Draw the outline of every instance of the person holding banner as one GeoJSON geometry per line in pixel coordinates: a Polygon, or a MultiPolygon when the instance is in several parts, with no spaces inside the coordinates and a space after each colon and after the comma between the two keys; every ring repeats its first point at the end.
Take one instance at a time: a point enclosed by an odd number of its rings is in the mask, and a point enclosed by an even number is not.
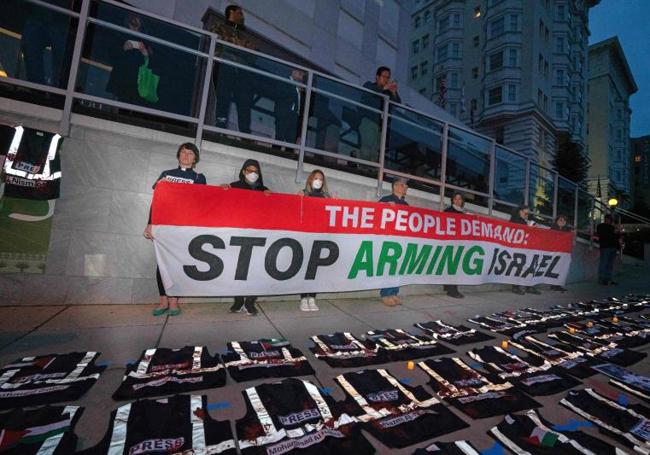
{"type": "MultiPolygon", "coordinates": [[[[464,206],[465,201],[463,195],[458,192],[453,194],[451,201],[453,203],[445,209],[445,212],[450,213],[466,213],[464,206]]],[[[457,298],[464,298],[463,294],[459,292],[457,285],[444,285],[443,288],[446,292],[448,297],[457,298]]]]}
{"type": "MultiPolygon", "coordinates": [[[[178,168],[167,170],[162,172],[152,187],[154,190],[160,181],[166,181],[174,183],[193,184],[206,184],[206,179],[204,175],[196,172],[194,169],[199,160],[200,156],[198,148],[193,143],[189,143],[180,144],[176,155],[178,162],[178,168]]],[[[167,313],[171,316],[176,316],[180,314],[181,310],[178,306],[178,297],[167,296],[165,290],[159,268],[157,266],[156,275],[160,298],[160,302],[152,313],[155,317],[167,313]]],[[[153,240],[151,220],[151,210],[150,208],[148,223],[143,234],[146,239],[153,240]]]]}
{"type": "MultiPolygon", "coordinates": [[[[224,189],[232,188],[257,191],[262,191],[270,195],[271,191],[264,185],[260,164],[257,160],[247,159],[240,170],[238,180],[229,184],[223,185],[224,189]]],[[[229,310],[233,313],[244,312],[250,316],[255,316],[259,313],[255,306],[257,296],[237,296],[234,303],[229,310]]]]}
{"type": "MultiPolygon", "coordinates": [[[[510,221],[511,223],[520,224],[531,226],[535,224],[533,220],[529,219],[530,214],[530,210],[528,205],[521,205],[517,207],[517,211],[511,215],[510,221]]],[[[519,295],[523,295],[526,293],[537,294],[541,294],[541,292],[533,286],[526,286],[512,285],[512,292],[519,295]]]]}
{"type": "MultiPolygon", "coordinates": [[[[571,228],[567,224],[567,216],[559,213],[556,217],[552,226],[551,225],[551,230],[562,231],[564,232],[571,231],[571,228]]],[[[567,289],[562,286],[558,285],[552,285],[551,290],[563,292],[567,292],[567,289]]]]}
{"type": "MultiPolygon", "coordinates": [[[[406,205],[410,205],[404,200],[408,189],[408,180],[404,178],[398,177],[392,183],[392,194],[383,197],[378,201],[391,204],[406,205]]],[[[382,298],[382,303],[387,306],[393,307],[401,304],[398,295],[399,291],[399,287],[393,287],[389,288],[384,288],[380,290],[380,295],[382,298]]]]}
{"type": "MultiPolygon", "coordinates": [[[[299,195],[303,196],[325,198],[329,198],[331,197],[328,189],[324,173],[319,169],[314,169],[309,175],[306,181],[305,188],[298,192],[299,195]]],[[[305,312],[310,311],[318,311],[319,309],[316,303],[316,293],[302,293],[299,308],[300,310],[305,312]]]]}

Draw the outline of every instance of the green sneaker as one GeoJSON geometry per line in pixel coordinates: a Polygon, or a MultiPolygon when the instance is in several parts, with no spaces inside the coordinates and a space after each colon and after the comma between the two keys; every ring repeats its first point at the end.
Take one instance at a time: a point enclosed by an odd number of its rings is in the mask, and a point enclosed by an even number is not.
{"type": "Polygon", "coordinates": [[[155,308],[152,312],[153,315],[156,316],[160,316],[164,314],[168,311],[168,308],[155,308]]]}

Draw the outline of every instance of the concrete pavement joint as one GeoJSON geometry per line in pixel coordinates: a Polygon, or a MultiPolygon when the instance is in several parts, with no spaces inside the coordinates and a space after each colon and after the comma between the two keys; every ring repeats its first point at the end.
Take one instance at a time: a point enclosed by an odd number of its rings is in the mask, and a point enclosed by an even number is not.
{"type": "Polygon", "coordinates": [[[67,305],[59,311],[54,314],[41,323],[34,327],[26,333],[14,339],[0,347],[0,351],[19,341],[24,338],[33,333],[53,319],[60,314],[67,310],[71,305],[67,305]]]}

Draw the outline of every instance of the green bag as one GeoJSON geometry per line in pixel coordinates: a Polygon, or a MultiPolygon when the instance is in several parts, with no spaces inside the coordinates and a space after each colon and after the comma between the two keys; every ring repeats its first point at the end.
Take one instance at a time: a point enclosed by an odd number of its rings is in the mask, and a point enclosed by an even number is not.
{"type": "Polygon", "coordinates": [[[138,93],[140,97],[152,103],[157,103],[159,99],[157,93],[160,77],[151,70],[148,65],[149,61],[148,57],[146,57],[144,63],[139,67],[137,85],[138,83],[138,93]]]}

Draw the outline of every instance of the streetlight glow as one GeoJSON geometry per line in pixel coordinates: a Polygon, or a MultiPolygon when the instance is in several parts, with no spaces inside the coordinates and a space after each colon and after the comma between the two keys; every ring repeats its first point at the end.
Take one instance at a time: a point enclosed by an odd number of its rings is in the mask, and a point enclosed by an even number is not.
{"type": "Polygon", "coordinates": [[[613,207],[618,205],[618,200],[615,198],[610,198],[608,202],[609,206],[613,207]]]}

